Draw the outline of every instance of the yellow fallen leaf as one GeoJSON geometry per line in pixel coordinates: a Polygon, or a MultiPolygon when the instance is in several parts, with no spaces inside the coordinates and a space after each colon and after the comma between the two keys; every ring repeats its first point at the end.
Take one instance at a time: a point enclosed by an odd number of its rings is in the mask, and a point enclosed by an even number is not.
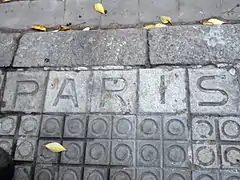
{"type": "Polygon", "coordinates": [[[206,20],[208,21],[203,21],[202,24],[205,25],[220,25],[226,22],[213,18],[211,19],[206,20]]]}
{"type": "Polygon", "coordinates": [[[7,3],[5,2],[10,2],[10,0],[3,0],[2,2],[7,3]]]}
{"type": "Polygon", "coordinates": [[[172,20],[171,17],[167,16],[162,16],[161,15],[160,20],[163,24],[168,24],[168,23],[172,24],[172,20]]]}
{"type": "Polygon", "coordinates": [[[49,32],[59,32],[59,29],[55,30],[49,32]]]}
{"type": "Polygon", "coordinates": [[[81,31],[89,31],[91,28],[90,27],[86,27],[81,31]]]}
{"type": "Polygon", "coordinates": [[[150,29],[155,28],[155,25],[153,24],[149,24],[151,25],[147,25],[143,28],[146,29],[150,29]]]}
{"type": "Polygon", "coordinates": [[[40,24],[35,24],[34,26],[33,24],[31,28],[35,30],[44,31],[44,32],[48,29],[46,27],[40,24]]]}
{"type": "Polygon", "coordinates": [[[167,25],[160,23],[156,24],[155,25],[156,28],[167,27],[167,25]]]}
{"type": "Polygon", "coordinates": [[[66,151],[66,149],[60,144],[56,142],[51,142],[53,143],[49,143],[45,145],[46,148],[52,152],[58,153],[64,151],[66,151]]]}
{"type": "Polygon", "coordinates": [[[96,3],[95,6],[94,6],[96,11],[103,14],[106,14],[106,12],[103,5],[100,3],[96,3]]]}
{"type": "Polygon", "coordinates": [[[66,26],[60,26],[58,30],[61,31],[71,31],[72,29],[70,27],[66,26]]]}

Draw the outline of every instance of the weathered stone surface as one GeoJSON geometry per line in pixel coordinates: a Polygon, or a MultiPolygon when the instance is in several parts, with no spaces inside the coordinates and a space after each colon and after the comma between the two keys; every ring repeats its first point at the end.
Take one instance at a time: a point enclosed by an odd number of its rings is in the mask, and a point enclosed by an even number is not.
{"type": "Polygon", "coordinates": [[[240,38],[239,33],[240,29],[240,25],[226,25],[222,26],[179,26],[150,30],[149,34],[150,54],[150,60],[152,64],[207,64],[210,62],[215,63],[220,62],[231,63],[235,60],[240,59],[240,38]]]}
{"type": "Polygon", "coordinates": [[[120,0],[122,1],[116,0],[102,0],[102,4],[103,3],[105,8],[107,11],[107,15],[105,16],[101,16],[101,26],[106,26],[114,24],[125,25],[134,25],[139,23],[138,8],[138,0],[120,0]]]}
{"type": "Polygon", "coordinates": [[[64,2],[62,1],[18,1],[16,2],[15,2],[0,4],[0,26],[2,27],[15,28],[28,28],[35,24],[54,25],[63,24],[64,6],[64,2]]]}
{"type": "Polygon", "coordinates": [[[52,180],[50,179],[54,180],[58,179],[58,167],[59,166],[55,165],[50,164],[52,165],[47,164],[49,165],[43,164],[37,164],[35,170],[34,176],[34,180],[52,180]]]}
{"type": "Polygon", "coordinates": [[[221,16],[224,18],[232,20],[239,20],[240,18],[240,11],[239,0],[230,0],[232,1],[226,0],[222,0],[221,16]]]}
{"type": "Polygon", "coordinates": [[[139,0],[139,11],[140,21],[145,23],[154,22],[158,22],[159,24],[159,17],[163,15],[167,16],[165,15],[171,16],[171,17],[175,22],[177,19],[178,14],[177,11],[178,5],[176,0],[167,0],[169,1],[161,0],[139,0]]]}
{"type": "Polygon", "coordinates": [[[137,78],[137,70],[128,70],[122,71],[95,71],[93,74],[93,85],[92,87],[93,91],[91,95],[91,112],[113,112],[130,113],[134,113],[136,110],[136,100],[137,78]]]}
{"type": "Polygon", "coordinates": [[[94,65],[140,65],[145,63],[147,46],[146,39],[146,30],[125,29],[123,30],[93,31],[85,32],[78,31],[70,32],[48,33],[33,33],[25,34],[22,38],[14,62],[14,66],[65,66],[94,65]]]}
{"type": "Polygon", "coordinates": [[[234,168],[232,169],[238,168],[239,170],[240,166],[240,146],[238,145],[221,145],[221,150],[222,154],[221,152],[222,162],[222,168],[234,168]]]}
{"type": "Polygon", "coordinates": [[[137,180],[162,180],[163,174],[161,169],[159,168],[137,168],[137,180]]]}
{"type": "Polygon", "coordinates": [[[46,96],[45,100],[45,104],[44,111],[47,112],[85,112],[87,111],[88,89],[88,84],[90,81],[90,72],[88,71],[76,72],[71,72],[61,71],[63,72],[52,71],[49,75],[49,79],[48,83],[46,96]]]}
{"type": "Polygon", "coordinates": [[[185,79],[185,69],[174,69],[170,70],[166,69],[141,69],[140,72],[139,95],[139,112],[180,112],[186,110],[186,100],[185,79]]]}
{"type": "Polygon", "coordinates": [[[195,1],[187,0],[179,0],[179,15],[178,20],[183,21],[197,21],[214,16],[220,16],[221,6],[221,1],[219,0],[208,1],[208,0],[195,1]]]}
{"type": "Polygon", "coordinates": [[[189,69],[189,78],[190,94],[191,112],[196,113],[214,113],[223,114],[238,113],[239,93],[237,76],[230,74],[226,69],[211,68],[205,67],[207,68],[195,69],[189,69]]]}
{"type": "Polygon", "coordinates": [[[4,149],[6,151],[11,154],[12,150],[13,140],[12,138],[0,138],[0,147],[4,149]]]}
{"type": "Polygon", "coordinates": [[[232,142],[235,141],[239,142],[240,140],[240,121],[239,117],[224,117],[222,118],[218,118],[219,129],[220,133],[220,139],[223,140],[232,142]]]}
{"type": "Polygon", "coordinates": [[[90,0],[92,1],[86,0],[67,0],[66,2],[64,18],[64,24],[71,23],[74,25],[89,26],[99,26],[100,24],[100,13],[96,13],[95,9],[93,8],[95,3],[99,2],[99,0],[90,0]]]}
{"type": "MultiPolygon", "coordinates": [[[[20,34],[12,34],[0,33],[0,66],[9,66],[13,60],[14,54],[17,48],[17,38],[19,38],[20,34]]],[[[1,4],[0,6],[0,12],[1,10],[1,4]]],[[[1,11],[0,13],[1,15],[1,11]]],[[[0,18],[1,20],[1,16],[0,18]]]]}
{"type": "Polygon", "coordinates": [[[186,170],[178,169],[164,169],[164,179],[179,180],[190,180],[191,178],[190,171],[186,170]]]}
{"type": "Polygon", "coordinates": [[[38,71],[40,72],[8,72],[7,75],[7,80],[4,93],[3,101],[6,102],[1,106],[3,106],[1,110],[6,111],[14,111],[35,112],[41,112],[42,110],[44,96],[45,88],[45,83],[47,75],[47,73],[42,71],[38,71]]]}
{"type": "Polygon", "coordinates": [[[0,135],[14,135],[16,130],[17,122],[17,116],[4,116],[6,117],[1,117],[0,120],[0,135]]]}
{"type": "Polygon", "coordinates": [[[27,165],[15,165],[14,180],[30,180],[30,178],[31,166],[27,165]]]}
{"type": "Polygon", "coordinates": [[[122,180],[120,179],[129,180],[133,180],[137,179],[134,177],[136,176],[135,173],[135,169],[131,168],[111,168],[110,171],[110,179],[117,180],[122,180]]]}
{"type": "Polygon", "coordinates": [[[62,135],[66,138],[84,138],[86,134],[86,126],[87,122],[86,117],[85,115],[70,115],[66,117],[65,122],[64,131],[64,135],[62,135]]]}
{"type": "Polygon", "coordinates": [[[27,116],[22,116],[21,118],[21,122],[19,130],[19,135],[26,136],[38,136],[39,134],[40,124],[41,116],[39,115],[25,115],[27,116]]]}
{"type": "Polygon", "coordinates": [[[98,179],[105,180],[109,177],[107,177],[108,175],[107,168],[98,168],[100,167],[94,168],[93,168],[88,167],[84,168],[84,176],[83,180],[94,180],[98,179]]]}
{"type": "MultiPolygon", "coordinates": [[[[220,179],[219,174],[217,170],[199,170],[197,171],[193,171],[192,175],[192,179],[198,179],[215,180],[220,179]]],[[[230,178],[229,180],[231,180],[230,178]]]]}
{"type": "Polygon", "coordinates": [[[76,166],[60,166],[59,171],[59,179],[64,180],[81,180],[82,174],[82,167],[76,166]]]}
{"type": "Polygon", "coordinates": [[[63,117],[61,116],[55,116],[47,115],[43,115],[41,127],[40,137],[61,137],[62,135],[63,119],[63,117]]]}

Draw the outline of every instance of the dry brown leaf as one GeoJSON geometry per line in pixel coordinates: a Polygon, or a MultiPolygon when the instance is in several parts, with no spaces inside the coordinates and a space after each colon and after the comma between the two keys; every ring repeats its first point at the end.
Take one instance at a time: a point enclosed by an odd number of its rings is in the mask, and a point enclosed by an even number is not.
{"type": "Polygon", "coordinates": [[[67,26],[60,26],[58,30],[61,31],[71,31],[73,29],[67,26]]]}
{"type": "Polygon", "coordinates": [[[106,12],[103,5],[100,3],[96,3],[94,6],[96,11],[102,14],[106,14],[106,12]]]}
{"type": "Polygon", "coordinates": [[[172,21],[171,17],[167,16],[161,16],[160,19],[161,23],[166,24],[170,23],[172,26],[172,21]]]}
{"type": "Polygon", "coordinates": [[[32,25],[31,29],[32,27],[32,29],[46,32],[47,30],[48,29],[44,26],[40,24],[34,24],[36,25],[32,25]]]}

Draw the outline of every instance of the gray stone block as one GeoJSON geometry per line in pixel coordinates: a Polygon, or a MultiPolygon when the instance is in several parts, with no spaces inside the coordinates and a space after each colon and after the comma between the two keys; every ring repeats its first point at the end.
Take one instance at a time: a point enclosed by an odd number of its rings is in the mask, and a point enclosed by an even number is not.
{"type": "Polygon", "coordinates": [[[161,28],[150,30],[149,34],[150,54],[150,60],[152,64],[205,64],[223,62],[227,63],[231,63],[240,58],[239,51],[240,53],[240,36],[238,36],[240,28],[240,25],[209,26],[202,26],[178,26],[165,28],[161,28]]]}
{"type": "Polygon", "coordinates": [[[159,169],[161,168],[137,168],[137,180],[162,180],[162,175],[163,175],[161,170],[159,169]]]}
{"type": "Polygon", "coordinates": [[[175,22],[177,19],[177,15],[178,17],[177,10],[178,6],[177,1],[173,0],[167,0],[169,1],[161,0],[140,0],[139,3],[139,11],[140,21],[144,23],[158,22],[159,24],[159,17],[162,16],[171,16],[171,17],[175,22]]]}
{"type": "Polygon", "coordinates": [[[61,180],[83,180],[81,179],[82,175],[82,167],[76,166],[78,167],[74,166],[60,166],[59,171],[59,175],[58,179],[61,180]]]}
{"type": "Polygon", "coordinates": [[[0,119],[0,135],[14,135],[16,130],[17,122],[17,116],[6,116],[1,118],[0,119]]]}
{"type": "Polygon", "coordinates": [[[110,148],[111,142],[108,140],[94,140],[92,141],[88,141],[86,146],[85,163],[86,164],[93,164],[108,165],[110,161],[110,148]]]}
{"type": "Polygon", "coordinates": [[[63,145],[66,149],[66,151],[62,152],[61,155],[61,163],[72,164],[83,164],[84,154],[84,141],[65,141],[64,139],[63,144],[63,145]]]}
{"type": "Polygon", "coordinates": [[[141,69],[140,72],[139,96],[139,111],[142,112],[173,112],[171,113],[181,112],[186,110],[186,101],[185,78],[185,69],[171,69],[173,70],[165,69],[141,69]]]}
{"type": "MultiPolygon", "coordinates": [[[[0,33],[0,66],[10,66],[11,63],[13,59],[15,51],[16,51],[17,47],[17,40],[20,36],[20,34],[12,34],[0,33]]],[[[1,5],[0,8],[1,10],[1,5]]],[[[0,19],[2,18],[1,16],[0,19]]],[[[1,11],[0,13],[1,15],[1,11]]]]}
{"type": "Polygon", "coordinates": [[[41,112],[43,104],[45,88],[45,82],[46,80],[47,72],[43,72],[39,71],[41,72],[8,72],[7,75],[7,80],[4,93],[3,101],[5,102],[4,105],[1,110],[4,111],[14,111],[35,112],[41,112]]]}
{"type": "Polygon", "coordinates": [[[16,2],[1,4],[0,9],[0,21],[1,27],[14,28],[18,29],[21,28],[28,28],[32,26],[34,24],[55,25],[63,24],[64,6],[64,2],[62,1],[22,1],[18,2],[19,1],[16,2]]]}
{"type": "Polygon", "coordinates": [[[137,179],[134,177],[136,177],[135,173],[135,169],[131,168],[111,168],[110,171],[110,179],[113,180],[133,180],[137,179]]]}
{"type": "Polygon", "coordinates": [[[192,150],[193,156],[193,164],[197,166],[197,167],[208,168],[218,168],[219,166],[218,154],[217,153],[216,145],[212,144],[193,144],[193,152],[192,150]]]}
{"type": "Polygon", "coordinates": [[[162,179],[166,180],[165,179],[169,180],[167,179],[172,180],[190,180],[191,178],[190,172],[188,170],[174,169],[164,169],[164,178],[162,179]]]}
{"type": "Polygon", "coordinates": [[[239,169],[240,167],[240,145],[221,145],[221,154],[222,164],[222,168],[232,168],[237,169],[235,168],[239,169]]]}
{"type": "Polygon", "coordinates": [[[158,141],[140,140],[138,141],[137,142],[137,148],[136,152],[137,156],[137,166],[144,167],[162,167],[162,159],[163,155],[162,152],[163,152],[161,143],[162,142],[158,141]]]}
{"type": "Polygon", "coordinates": [[[147,139],[151,140],[155,139],[158,140],[162,139],[162,117],[160,116],[138,116],[137,119],[137,139],[147,139]]]}
{"type": "Polygon", "coordinates": [[[112,117],[109,115],[90,115],[89,118],[88,124],[88,128],[87,137],[90,138],[102,138],[109,139],[111,138],[112,126],[112,117]]]}
{"type": "Polygon", "coordinates": [[[88,167],[84,168],[84,173],[83,180],[97,180],[95,179],[103,180],[107,180],[108,178],[108,173],[107,168],[91,168],[88,167]]]}
{"type": "Polygon", "coordinates": [[[126,0],[120,0],[122,1],[114,0],[102,0],[102,4],[103,3],[106,10],[107,10],[107,14],[101,16],[101,26],[118,25],[135,25],[139,23],[138,8],[138,1],[136,0],[130,0],[132,1],[126,0]]]}
{"type": "Polygon", "coordinates": [[[68,66],[97,65],[141,65],[145,64],[147,47],[146,31],[138,29],[125,29],[123,30],[95,31],[82,32],[80,31],[66,32],[50,33],[30,33],[26,34],[21,38],[19,47],[15,57],[14,66],[27,67],[32,66],[36,67],[41,66],[68,66]],[[46,62],[46,57],[50,62],[46,62]],[[38,39],[35,41],[31,40],[33,39],[38,39]]]}
{"type": "Polygon", "coordinates": [[[213,16],[217,17],[220,16],[221,8],[221,1],[219,0],[210,1],[206,0],[197,1],[185,0],[180,0],[179,3],[179,14],[178,19],[181,21],[199,21],[203,19],[209,18],[213,16]]]}
{"type": "Polygon", "coordinates": [[[176,167],[180,168],[185,167],[190,167],[190,164],[191,162],[188,157],[190,149],[190,144],[189,146],[188,142],[180,141],[165,141],[164,144],[163,150],[165,155],[164,156],[164,167],[176,167]]]}
{"type": "MultiPolygon", "coordinates": [[[[209,180],[216,180],[220,179],[219,172],[215,170],[208,170],[210,171],[206,170],[199,170],[197,171],[193,171],[192,174],[192,179],[199,179],[206,180],[204,179],[209,180]]],[[[230,178],[229,180],[231,180],[230,178]]]]}
{"type": "Polygon", "coordinates": [[[35,180],[57,180],[58,176],[58,166],[54,165],[37,164],[35,168],[34,179],[35,180]]]}
{"type": "Polygon", "coordinates": [[[13,180],[30,180],[31,172],[31,166],[27,165],[15,165],[15,169],[14,176],[13,180]]]}
{"type": "Polygon", "coordinates": [[[21,121],[19,131],[19,135],[24,136],[38,136],[39,134],[40,124],[41,116],[39,115],[26,115],[21,117],[21,121]]]}
{"type": "Polygon", "coordinates": [[[221,140],[232,141],[240,141],[240,119],[237,117],[226,117],[222,118],[218,118],[219,128],[220,134],[220,138],[221,140]]]}
{"type": "Polygon", "coordinates": [[[33,161],[34,159],[35,152],[36,150],[37,142],[37,138],[32,137],[30,138],[19,137],[17,141],[17,143],[14,159],[16,160],[29,161],[33,161]]]}
{"type": "Polygon", "coordinates": [[[100,2],[99,0],[94,0],[90,1],[86,0],[67,0],[66,2],[64,18],[64,24],[71,23],[74,25],[89,26],[99,26],[100,24],[100,13],[97,13],[94,8],[94,4],[100,2]]]}
{"type": "MultiPolygon", "coordinates": [[[[45,146],[46,144],[54,142],[49,140],[42,140],[40,139],[38,144],[37,161],[39,163],[48,163],[46,164],[53,163],[57,163],[59,158],[59,154],[57,153],[52,152],[48,150],[45,146]]],[[[56,142],[60,143],[60,141],[56,140],[54,140],[55,143],[56,142]]]]}
{"type": "Polygon", "coordinates": [[[2,148],[10,154],[11,154],[12,150],[13,146],[12,148],[13,144],[13,139],[11,138],[0,138],[0,147],[2,148]]]}
{"type": "MultiPolygon", "coordinates": [[[[5,74],[4,72],[0,71],[0,90],[2,91],[2,87],[3,89],[2,85],[4,80],[5,74]]],[[[1,93],[2,93],[2,92],[1,92],[1,93]]]]}
{"type": "Polygon", "coordinates": [[[239,2],[238,0],[230,0],[232,1],[226,0],[222,0],[221,3],[222,3],[221,6],[222,6],[221,11],[221,16],[226,19],[233,20],[239,20],[240,18],[240,7],[238,6],[237,8],[237,5],[239,5],[239,2]]]}
{"type": "Polygon", "coordinates": [[[239,96],[238,83],[237,76],[230,74],[227,70],[223,69],[215,68],[210,68],[206,68],[196,69],[189,69],[189,78],[190,94],[191,112],[196,113],[216,113],[220,114],[237,113],[238,111],[239,96]]]}
{"type": "Polygon", "coordinates": [[[218,118],[216,118],[204,116],[205,117],[196,117],[192,119],[192,139],[195,140],[216,140],[216,132],[215,119],[218,120],[220,119],[218,118]]]}
{"type": "Polygon", "coordinates": [[[62,135],[66,138],[84,138],[86,133],[86,116],[84,115],[68,115],[67,117],[66,115],[64,130],[64,135],[62,135]]]}
{"type": "Polygon", "coordinates": [[[234,171],[228,170],[222,170],[221,172],[220,170],[221,178],[223,180],[236,180],[240,179],[240,175],[238,171],[237,173],[234,169],[234,171]]]}
{"type": "Polygon", "coordinates": [[[163,135],[164,139],[175,140],[187,140],[189,139],[187,123],[187,115],[174,115],[176,116],[170,115],[172,116],[165,115],[163,119],[164,120],[163,127],[163,135]]]}
{"type": "Polygon", "coordinates": [[[43,115],[42,119],[42,123],[41,128],[40,137],[61,137],[62,135],[63,118],[62,116],[45,115],[43,115]]]}
{"type": "Polygon", "coordinates": [[[111,165],[117,165],[130,166],[135,166],[136,153],[135,146],[135,141],[120,140],[116,140],[112,142],[111,153],[111,165]]]}
{"type": "Polygon", "coordinates": [[[66,72],[64,71],[60,72],[56,71],[52,71],[49,75],[49,79],[48,83],[46,96],[45,100],[45,104],[44,111],[47,112],[86,112],[87,108],[88,92],[88,83],[90,80],[90,72],[88,71],[74,72],[66,72]]]}
{"type": "Polygon", "coordinates": [[[113,112],[130,113],[134,113],[136,110],[136,99],[137,77],[137,70],[127,70],[123,71],[117,70],[115,71],[95,71],[93,74],[93,85],[92,87],[93,91],[91,97],[91,112],[113,112]]]}
{"type": "Polygon", "coordinates": [[[135,139],[136,135],[136,116],[128,115],[129,116],[124,116],[118,115],[120,116],[114,116],[113,119],[113,125],[112,138],[119,139],[135,139]]]}

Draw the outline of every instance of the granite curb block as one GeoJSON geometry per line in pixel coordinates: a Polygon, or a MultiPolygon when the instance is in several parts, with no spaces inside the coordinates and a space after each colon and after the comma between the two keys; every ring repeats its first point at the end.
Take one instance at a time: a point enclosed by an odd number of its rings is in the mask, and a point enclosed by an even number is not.
{"type": "Polygon", "coordinates": [[[179,26],[150,30],[149,34],[149,38],[150,60],[152,64],[198,64],[221,63],[233,63],[235,61],[240,59],[240,25],[232,25],[210,26],[202,26],[179,26]]]}
{"type": "Polygon", "coordinates": [[[32,33],[26,34],[21,38],[18,50],[15,58],[14,65],[16,67],[22,67],[55,66],[66,66],[71,67],[75,66],[108,65],[144,65],[147,58],[147,34],[145,30],[133,29],[125,29],[123,30],[93,31],[85,32],[78,31],[53,33],[32,33]]]}

